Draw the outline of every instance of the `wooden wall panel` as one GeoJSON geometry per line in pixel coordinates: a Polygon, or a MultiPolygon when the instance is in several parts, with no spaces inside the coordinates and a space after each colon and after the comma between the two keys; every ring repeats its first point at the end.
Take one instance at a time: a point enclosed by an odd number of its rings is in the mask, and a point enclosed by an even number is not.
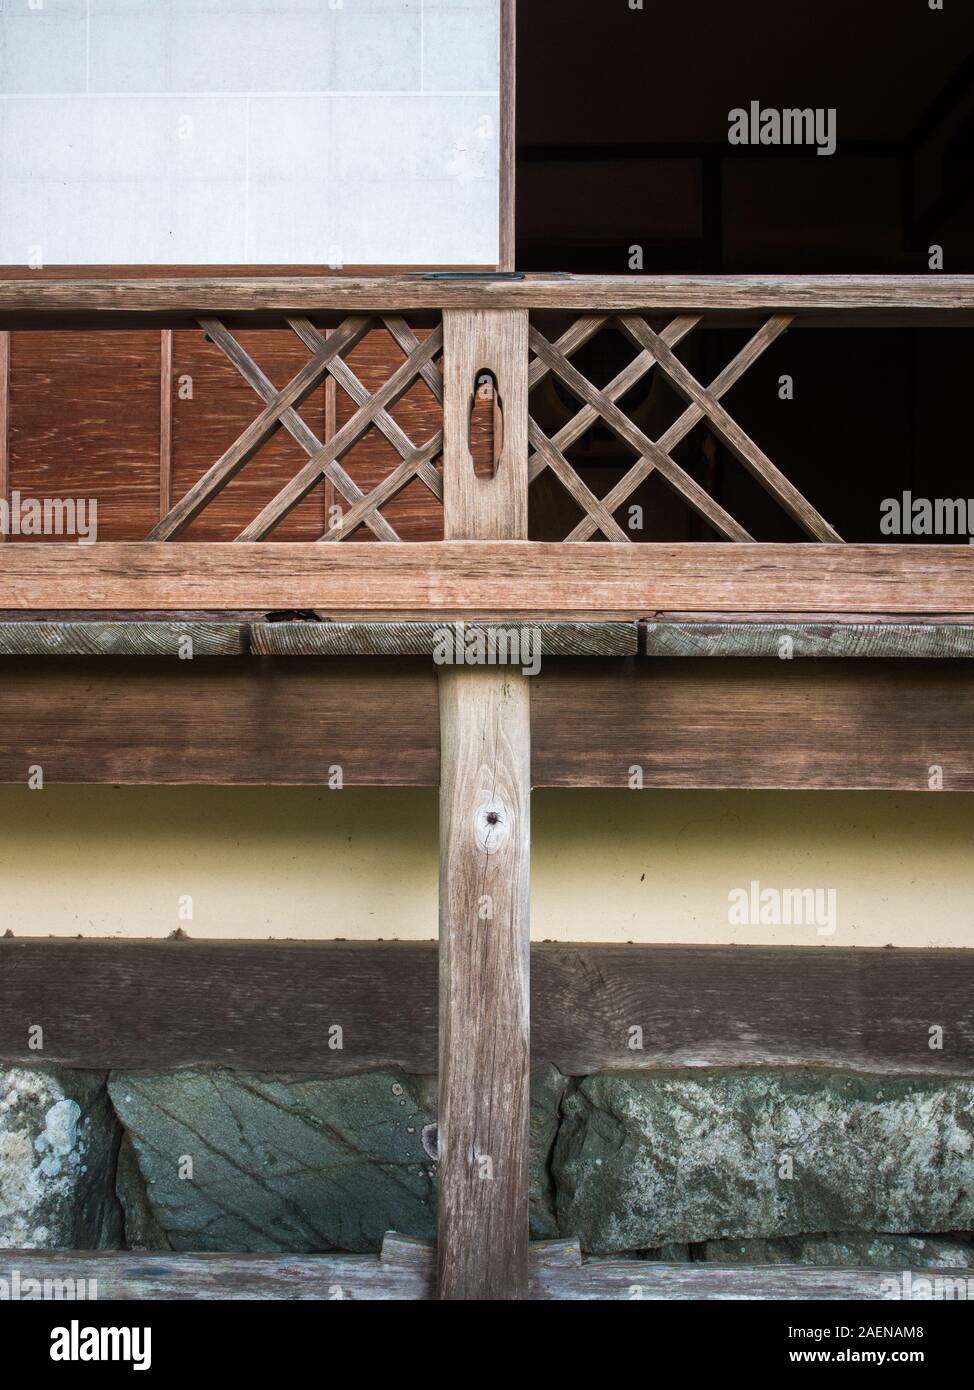
{"type": "MultiPolygon", "coordinates": [[[[158,331],[113,333],[17,333],[11,334],[9,484],[26,498],[98,498],[98,540],[132,541],[143,539],[158,517],[159,489],[159,415],[160,335],[158,331]]],[[[13,541],[24,543],[36,541],[64,542],[64,537],[13,537],[13,541]]]]}
{"type": "MultiPolygon", "coordinates": [[[[199,329],[174,333],[173,466],[172,496],[178,501],[263,410],[263,402],[221,351],[199,329]],[[180,394],[180,378],[191,378],[192,399],[180,394]]],[[[184,541],[231,542],[305,463],[308,457],[286,431],[281,428],[196,520],[181,534],[184,541]]],[[[279,390],[309,361],[309,352],[292,332],[268,330],[234,333],[244,350],[252,357],[279,390]]],[[[324,487],[317,487],[271,535],[270,541],[313,541],[319,538],[326,526],[324,487]]],[[[325,436],[325,389],[323,384],[301,405],[301,415],[320,440],[325,436]]]]}
{"type": "MultiPolygon", "coordinates": [[[[443,540],[442,505],[420,481],[414,480],[381,511],[403,541],[443,540]]],[[[371,393],[378,390],[404,361],[404,354],[385,329],[377,329],[367,335],[347,356],[348,365],[371,393]]],[[[400,462],[400,455],[377,429],[373,428],[343,457],[342,464],[363,491],[369,491],[393,471],[400,462]]],[[[442,425],[442,408],[426,383],[419,379],[389,412],[416,446],[423,445],[442,425]]],[[[336,391],[336,427],[342,428],[358,408],[339,385],[336,391]]],[[[351,540],[371,542],[375,538],[368,528],[360,527],[351,540]]],[[[422,341],[428,336],[429,328],[418,328],[415,335],[422,341]]]]}
{"type": "MultiPolygon", "coordinates": [[[[44,1025],[45,1062],[93,1068],[166,1069],[202,1064],[314,1073],[348,1072],[391,1063],[422,1074],[437,1067],[437,943],[430,942],[148,941],[0,939],[0,1060],[38,1062],[26,1045],[29,1024],[44,1025]],[[343,1027],[343,1052],[330,1049],[328,1023],[343,1027]]],[[[592,944],[535,942],[531,948],[532,1055],[577,1076],[605,1068],[648,1070],[693,1066],[823,1066],[880,1074],[971,1075],[974,1071],[974,950],[592,944]],[[944,1027],[944,1049],[928,1048],[931,1021],[944,1027]],[[632,1025],[643,1027],[643,1050],[628,1048],[632,1025]]]]}
{"type": "MultiPolygon", "coordinates": [[[[974,671],[967,661],[815,661],[547,658],[532,685],[532,781],[535,786],[627,787],[632,765],[641,767],[646,788],[886,789],[927,792],[932,765],[941,767],[946,791],[974,791],[974,671]]],[[[433,662],[422,658],[247,658],[195,659],[0,657],[0,782],[24,783],[30,763],[42,761],[47,782],[258,784],[326,784],[330,765],[342,763],[347,785],[437,785],[439,777],[439,727],[433,662]]]]}
{"type": "Polygon", "coordinates": [[[554,679],[548,662],[535,685],[532,711],[534,784],[544,786],[629,786],[630,767],[640,766],[646,787],[698,788],[863,789],[928,790],[931,766],[942,767],[944,789],[974,791],[974,667],[970,662],[722,659],[718,661],[663,658],[624,662],[559,662],[554,679]]]}
{"type": "Polygon", "coordinates": [[[342,765],[346,785],[432,785],[438,780],[436,693],[432,663],[348,660],[335,663],[324,676],[321,663],[312,659],[202,658],[192,660],[107,658],[4,659],[0,668],[0,708],[8,733],[0,738],[0,781],[25,784],[30,763],[42,764],[46,783],[91,781],[124,784],[327,784],[333,764],[342,765]]]}

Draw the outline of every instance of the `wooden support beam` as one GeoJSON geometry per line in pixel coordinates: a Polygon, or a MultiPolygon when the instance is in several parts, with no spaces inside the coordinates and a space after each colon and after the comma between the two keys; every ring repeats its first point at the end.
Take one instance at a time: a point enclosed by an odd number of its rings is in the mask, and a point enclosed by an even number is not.
{"type": "Polygon", "coordinates": [[[942,623],[901,623],[689,622],[645,622],[641,648],[647,656],[776,658],[786,660],[798,658],[857,659],[949,659],[974,657],[974,624],[960,622],[942,623]]]}
{"type": "MultiPolygon", "coordinates": [[[[535,787],[630,787],[632,765],[641,767],[644,787],[907,791],[929,794],[932,766],[941,767],[945,791],[974,791],[974,668],[967,659],[895,660],[662,657],[624,660],[587,655],[574,659],[545,657],[531,683],[532,783],[535,787]]],[[[342,765],[345,786],[436,786],[440,780],[435,666],[428,655],[391,660],[381,656],[207,656],[197,645],[193,661],[180,660],[152,637],[153,655],[1,656],[0,666],[0,782],[24,784],[27,768],[42,755],[46,783],[276,785],[313,784],[328,780],[330,766],[342,765]]],[[[235,635],[206,636],[207,651],[225,650],[235,635]]],[[[83,647],[91,638],[68,631],[63,652],[83,647]]],[[[55,640],[45,624],[38,637],[53,653],[55,640]]],[[[6,636],[10,651],[34,639],[6,636]]]]}
{"type": "MultiPolygon", "coordinates": [[[[432,1252],[402,1238],[388,1238],[380,1255],[253,1255],[5,1250],[0,1253],[0,1276],[26,1296],[30,1280],[52,1280],[65,1298],[72,1279],[76,1290],[97,1287],[98,1301],[215,1300],[294,1300],[404,1301],[431,1300],[434,1295],[434,1262],[432,1252]]],[[[908,1286],[918,1298],[921,1290],[942,1289],[941,1298],[965,1300],[972,1276],[969,1268],[936,1268],[820,1267],[804,1265],[722,1265],[706,1262],[670,1264],[631,1259],[576,1259],[568,1241],[532,1244],[527,1295],[532,1301],[668,1301],[724,1299],[826,1301],[884,1301],[908,1286]]]]}
{"type": "MultiPolygon", "coordinates": [[[[0,331],[0,499],[9,500],[10,479],[9,470],[10,421],[9,414],[10,344],[11,336],[9,332],[0,331]]],[[[0,527],[0,544],[7,539],[6,531],[0,527]]]]}
{"type": "MultiPolygon", "coordinates": [[[[30,1025],[44,1025],[44,1064],[105,1070],[172,1070],[201,1065],[328,1077],[392,1065],[417,1074],[433,1074],[437,1066],[437,942],[0,938],[0,1062],[37,1065],[38,1053],[30,1049],[30,1025]],[[323,1019],[341,1023],[344,1048],[333,1051],[323,1019]]],[[[971,1076],[974,1072],[974,949],[711,946],[536,942],[531,947],[532,1055],[575,1077],[606,1069],[657,1071],[689,1066],[830,1068],[880,1075],[971,1076]],[[943,1025],[946,1044],[942,1051],[928,1048],[931,1019],[943,1025]],[[643,1049],[630,1049],[633,1023],[643,1028],[643,1049]]],[[[474,1027],[484,1003],[476,999],[471,1006],[474,1027]]]]}
{"type": "MultiPolygon", "coordinates": [[[[528,1288],[529,1006],[530,678],[504,667],[438,667],[441,750],[440,797],[440,997],[438,1291],[443,1300],[524,1299],[528,1288]]],[[[444,320],[444,535],[486,541],[527,536],[528,324],[526,312],[446,313],[444,320]],[[470,445],[470,424],[477,381],[484,370],[493,373],[499,418],[492,477],[476,476],[470,445]]]]}
{"type": "MultiPolygon", "coordinates": [[[[647,618],[656,612],[854,614],[971,613],[974,590],[974,547],[962,545],[661,543],[624,545],[600,542],[581,544],[449,539],[443,542],[371,545],[280,542],[275,544],[129,543],[9,545],[0,552],[0,609],[152,609],[314,609],[324,616],[404,618],[549,617],[576,621],[647,618]]],[[[521,458],[527,458],[526,424],[521,458]]]]}
{"type": "Polygon", "coordinates": [[[823,321],[859,322],[963,321],[974,311],[974,275],[869,275],[651,276],[647,275],[589,276],[538,274],[511,281],[446,280],[396,274],[379,276],[269,276],[67,279],[6,279],[0,282],[0,326],[50,327],[52,319],[69,315],[94,315],[103,327],[130,327],[129,315],[157,315],[184,323],[201,314],[402,312],[456,309],[556,309],[583,312],[623,312],[802,313],[823,321]]]}
{"type": "MultiPolygon", "coordinates": [[[[505,654],[513,667],[530,664],[523,659],[533,643],[539,657],[566,656],[629,656],[638,652],[638,628],[635,623],[619,622],[590,623],[552,622],[495,624],[467,622],[443,623],[292,622],[254,623],[251,629],[252,651],[264,655],[434,655],[445,646],[462,649],[481,643],[486,650],[496,653],[502,665],[505,654]]],[[[2,648],[4,625],[0,622],[0,653],[2,648]]]]}
{"type": "Polygon", "coordinates": [[[446,1299],[522,1298],[525,1294],[528,1226],[529,1011],[528,994],[530,795],[530,739],[528,677],[494,669],[440,671],[441,769],[440,818],[440,1093],[439,1234],[440,1297],[446,1299]]]}
{"type": "Polygon", "coordinates": [[[167,656],[182,660],[211,656],[239,656],[249,651],[249,635],[247,626],[237,622],[188,620],[182,621],[38,621],[0,621],[0,656],[50,655],[55,656],[125,656],[148,657],[167,656]]]}

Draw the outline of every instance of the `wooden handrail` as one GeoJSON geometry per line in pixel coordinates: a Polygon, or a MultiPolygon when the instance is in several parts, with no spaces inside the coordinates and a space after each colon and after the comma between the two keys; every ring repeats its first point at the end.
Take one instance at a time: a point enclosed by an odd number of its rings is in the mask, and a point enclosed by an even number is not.
{"type": "Polygon", "coordinates": [[[116,314],[167,316],[177,320],[201,314],[294,313],[509,308],[605,312],[694,311],[716,313],[792,312],[848,321],[894,321],[928,315],[968,315],[974,312],[974,276],[917,275],[911,276],[793,276],[622,276],[526,275],[520,279],[433,278],[421,273],[378,277],[317,276],[54,280],[50,279],[0,279],[0,329],[12,318],[22,327],[51,316],[102,315],[109,326],[116,314]]]}

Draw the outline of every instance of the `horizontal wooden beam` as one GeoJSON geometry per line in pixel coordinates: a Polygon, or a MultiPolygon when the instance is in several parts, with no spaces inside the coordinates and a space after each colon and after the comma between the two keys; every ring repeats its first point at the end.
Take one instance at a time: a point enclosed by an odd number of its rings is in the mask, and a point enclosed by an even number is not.
{"type": "Polygon", "coordinates": [[[0,621],[0,656],[52,655],[57,656],[169,656],[185,660],[197,657],[242,655],[249,650],[248,626],[237,622],[215,621],[168,621],[131,619],[108,621],[0,621]]]}
{"type": "Polygon", "coordinates": [[[918,312],[957,313],[974,311],[974,276],[920,275],[609,276],[527,275],[517,279],[436,276],[422,273],[403,276],[262,276],[65,280],[0,279],[0,327],[8,316],[83,314],[159,314],[183,317],[212,313],[294,313],[468,309],[551,309],[580,311],[790,312],[813,311],[848,314],[868,311],[896,321],[918,312]]]}
{"type": "Polygon", "coordinates": [[[945,660],[974,658],[974,623],[959,621],[920,624],[907,622],[780,622],[616,621],[589,622],[545,621],[469,622],[259,620],[238,622],[133,617],[113,620],[59,619],[0,621],[0,656],[168,656],[185,660],[205,656],[444,656],[458,661],[467,651],[473,664],[483,652],[501,664],[521,665],[536,657],[622,656],[793,659],[876,659],[945,660]]]}
{"type": "MultiPolygon", "coordinates": [[[[432,942],[152,941],[0,938],[0,1060],[105,1069],[174,1069],[196,1065],[323,1074],[345,1073],[389,1064],[427,1075],[437,1068],[437,946],[432,942]],[[28,1049],[28,1028],[44,1026],[44,1054],[28,1049]],[[332,1051],[328,1024],[343,1028],[343,1051],[332,1051]]],[[[531,948],[532,1054],[575,1076],[607,1068],[653,1070],[685,1066],[822,1066],[876,1074],[970,1075],[974,1069],[974,950],[814,947],[749,947],[536,943],[531,948]],[[944,1027],[944,1049],[928,1049],[930,1023],[944,1027]],[[629,1048],[634,1024],[643,1029],[643,1049],[629,1048]]]]}
{"type": "Polygon", "coordinates": [[[524,665],[535,650],[538,657],[567,656],[635,656],[639,649],[638,625],[634,622],[511,622],[506,624],[463,622],[447,625],[442,621],[435,623],[407,622],[291,622],[254,624],[251,630],[251,647],[255,654],[285,656],[434,655],[446,649],[455,659],[466,650],[490,652],[500,664],[524,665]]]}
{"type": "MultiPolygon", "coordinates": [[[[434,1297],[435,1269],[432,1250],[401,1261],[388,1241],[393,1257],[357,1255],[249,1255],[7,1250],[0,1252],[0,1278],[16,1285],[20,1298],[27,1298],[28,1280],[51,1281],[65,1298],[71,1285],[87,1290],[95,1283],[98,1301],[224,1300],[407,1301],[430,1300],[434,1297]]],[[[529,1299],[540,1301],[638,1300],[667,1301],[722,1299],[883,1301],[906,1285],[916,1291],[936,1278],[958,1298],[966,1297],[971,1269],[830,1268],[794,1265],[720,1265],[708,1263],[668,1264],[626,1259],[575,1261],[549,1257],[546,1247],[568,1242],[541,1242],[529,1250],[529,1299]]]]}
{"type": "MultiPolygon", "coordinates": [[[[589,657],[542,659],[540,674],[532,678],[532,782],[535,787],[631,787],[636,767],[646,788],[862,789],[928,792],[934,765],[947,791],[974,791],[974,671],[967,661],[929,660],[630,659],[589,657]]],[[[26,784],[29,767],[41,763],[46,783],[327,785],[337,764],[345,786],[438,786],[439,734],[434,664],[428,657],[212,657],[176,658],[9,656],[0,665],[0,782],[26,784]]]]}
{"type": "Polygon", "coordinates": [[[941,545],[741,544],[631,544],[450,541],[381,545],[134,543],[9,545],[0,548],[0,609],[316,609],[329,616],[385,611],[388,617],[546,617],[579,620],[643,618],[660,610],[855,612],[969,611],[974,590],[974,547],[941,545]]]}
{"type": "Polygon", "coordinates": [[[705,657],[868,659],[949,659],[974,657],[974,623],[853,623],[663,622],[653,621],[642,624],[641,650],[648,656],[705,657]]]}

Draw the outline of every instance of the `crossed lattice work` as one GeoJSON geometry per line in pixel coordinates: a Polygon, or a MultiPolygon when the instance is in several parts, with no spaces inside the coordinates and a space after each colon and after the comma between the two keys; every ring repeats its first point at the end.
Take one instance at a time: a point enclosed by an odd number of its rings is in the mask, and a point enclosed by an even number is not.
{"type": "Polygon", "coordinates": [[[777,314],[767,321],[707,388],[703,386],[674,354],[673,349],[701,320],[699,316],[678,316],[657,334],[641,316],[625,314],[582,316],[554,343],[532,325],[529,341],[534,356],[528,379],[532,389],[552,372],[578,400],[582,408],[549,439],[533,418],[529,420],[530,482],[549,468],[585,514],[565,539],[583,542],[599,532],[609,541],[623,542],[632,540],[613,515],[652,473],[657,472],[719,535],[734,541],[752,541],[751,535],[674,460],[672,450],[702,420],[809,536],[821,541],[841,540],[835,530],[788,480],[721,405],[721,398],[790,324],[791,317],[777,314]],[[599,420],[638,457],[625,474],[601,499],[594,494],[566,456],[566,451],[599,420]],[[656,366],[688,405],[658,440],[651,440],[616,404],[656,366]],[[602,389],[595,387],[568,359],[606,327],[616,326],[638,351],[637,356],[602,389]]]}
{"type": "Polygon", "coordinates": [[[364,524],[380,541],[402,540],[379,510],[418,478],[442,504],[442,478],[433,463],[444,447],[442,427],[422,445],[415,445],[389,411],[419,378],[424,381],[441,406],[443,398],[442,374],[435,360],[442,350],[442,326],[438,326],[421,342],[401,316],[351,316],[326,336],[306,318],[290,317],[285,322],[312,353],[309,362],[279,391],[218,318],[200,318],[200,325],[265,403],[264,410],[150,532],[148,540],[173,540],[200,514],[280,428],[284,427],[307,455],[307,462],[236,537],[240,541],[262,541],[324,479],[329,480],[344,504],[321,541],[340,541],[364,524]],[[371,330],[383,326],[404,354],[404,361],[377,391],[369,392],[344,358],[371,330]],[[299,405],[330,375],[357,407],[351,418],[326,441],[321,441],[298,412],[299,405]],[[402,460],[376,487],[364,493],[342,464],[342,459],[373,428],[381,432],[402,460]]]}

